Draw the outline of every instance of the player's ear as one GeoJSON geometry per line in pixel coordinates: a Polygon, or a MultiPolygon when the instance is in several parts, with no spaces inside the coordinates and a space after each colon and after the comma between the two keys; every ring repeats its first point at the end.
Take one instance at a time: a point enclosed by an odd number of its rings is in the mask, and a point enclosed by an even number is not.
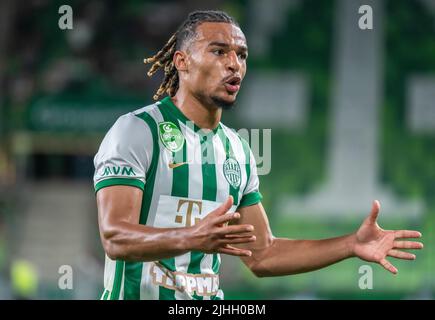
{"type": "Polygon", "coordinates": [[[182,51],[179,50],[174,53],[173,60],[175,68],[179,71],[188,71],[188,67],[187,54],[183,51],[182,51]]]}

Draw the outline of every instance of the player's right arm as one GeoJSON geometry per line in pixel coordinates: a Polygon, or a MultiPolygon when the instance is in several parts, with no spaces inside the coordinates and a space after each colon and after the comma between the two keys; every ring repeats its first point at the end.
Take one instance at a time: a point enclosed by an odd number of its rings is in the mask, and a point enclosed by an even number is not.
{"type": "Polygon", "coordinates": [[[221,253],[239,256],[249,256],[251,252],[245,249],[236,248],[231,245],[255,241],[255,236],[246,233],[253,230],[253,225],[236,225],[226,226],[227,222],[239,218],[240,214],[236,212],[232,213],[226,212],[231,208],[233,201],[231,197],[223,204],[211,213],[199,223],[191,227],[177,228],[157,228],[139,224],[139,220],[142,198],[142,192],[139,188],[128,186],[110,186],[97,191],[97,200],[100,236],[106,254],[112,259],[130,261],[155,261],[183,254],[193,250],[208,253],[221,253]]]}
{"type": "Polygon", "coordinates": [[[239,256],[250,255],[250,250],[234,248],[231,244],[246,243],[256,239],[245,234],[253,227],[248,225],[234,226],[226,226],[226,223],[239,217],[239,213],[227,213],[232,204],[232,198],[211,213],[205,218],[194,226],[182,228],[157,228],[140,224],[140,217],[144,188],[146,184],[146,173],[150,166],[153,153],[154,143],[150,127],[141,119],[131,113],[120,117],[104,137],[94,161],[95,167],[94,181],[97,200],[100,237],[106,253],[110,258],[131,261],[153,261],[180,255],[193,250],[208,253],[224,253],[239,256]]]}

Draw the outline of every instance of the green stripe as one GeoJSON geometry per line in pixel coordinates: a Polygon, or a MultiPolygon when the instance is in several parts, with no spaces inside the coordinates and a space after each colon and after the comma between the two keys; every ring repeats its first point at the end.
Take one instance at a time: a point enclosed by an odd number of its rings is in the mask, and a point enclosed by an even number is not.
{"type": "MultiPolygon", "coordinates": [[[[233,151],[229,138],[228,138],[223,129],[220,128],[217,132],[225,148],[226,155],[226,159],[232,158],[236,160],[233,151]]],[[[238,206],[239,198],[239,191],[240,187],[234,188],[229,182],[229,194],[233,196],[234,201],[234,205],[238,206]]]]}
{"type": "MultiPolygon", "coordinates": [[[[184,197],[188,198],[188,192],[189,170],[189,165],[184,165],[173,169],[173,177],[172,190],[171,192],[172,196],[180,197],[184,197]]],[[[187,161],[187,146],[185,142],[182,149],[177,152],[182,152],[182,161],[187,161]]],[[[180,155],[178,155],[173,151],[173,159],[180,159],[180,155]]]]}
{"type": "Polygon", "coordinates": [[[262,200],[262,196],[260,192],[259,191],[255,191],[253,192],[252,192],[243,196],[241,201],[239,205],[239,207],[241,207],[253,205],[258,203],[262,200]]]}
{"type": "Polygon", "coordinates": [[[102,300],[108,300],[108,298],[110,293],[106,288],[103,293],[102,300]]]}
{"type": "MultiPolygon", "coordinates": [[[[220,266],[219,255],[220,254],[214,254],[213,256],[213,260],[212,269],[214,274],[218,274],[220,266]]],[[[211,300],[217,300],[215,299],[221,300],[219,297],[218,299],[216,295],[213,295],[211,298],[211,300]]]]}
{"type": "Polygon", "coordinates": [[[124,291],[124,300],[140,300],[140,281],[142,274],[142,268],[143,262],[126,262],[125,267],[124,291]]]}
{"type": "Polygon", "coordinates": [[[220,263],[218,258],[218,254],[214,254],[213,257],[212,269],[214,274],[217,274],[219,271],[220,263]]]}
{"type": "MultiPolygon", "coordinates": [[[[151,203],[155,180],[157,166],[160,153],[160,147],[158,141],[157,130],[157,126],[154,119],[146,112],[136,115],[146,122],[150,129],[153,139],[153,154],[150,166],[147,172],[146,182],[142,199],[141,213],[139,223],[145,225],[147,220],[151,203]]],[[[143,262],[126,262],[125,265],[124,292],[124,299],[129,300],[136,300],[140,299],[140,284],[142,273],[143,262]]]]}
{"type": "Polygon", "coordinates": [[[109,186],[120,185],[132,186],[140,188],[141,190],[145,190],[144,189],[145,184],[141,180],[129,178],[108,178],[110,179],[106,179],[99,182],[95,185],[95,192],[99,191],[101,189],[109,186]]]}
{"type": "MultiPolygon", "coordinates": [[[[212,269],[214,274],[218,274],[220,266],[220,263],[218,257],[219,254],[214,254],[213,257],[212,269]]],[[[216,296],[216,295],[214,295],[209,299],[214,300],[222,300],[216,296]]]]}
{"type": "MultiPolygon", "coordinates": [[[[184,165],[173,169],[172,188],[171,195],[175,197],[183,197],[188,198],[189,167],[188,165],[184,165]]],[[[168,104],[160,104],[159,109],[163,117],[164,121],[168,121],[174,123],[181,132],[182,132],[179,122],[175,115],[175,110],[167,108],[168,104]]],[[[175,300],[175,290],[170,289],[159,286],[159,300],[175,300]]],[[[182,161],[187,161],[187,143],[185,142],[182,149],[177,152],[173,152],[172,155],[173,159],[182,159],[182,161]]],[[[164,267],[171,271],[176,271],[175,264],[175,258],[162,259],[164,260],[159,261],[164,267]]],[[[178,108],[174,108],[180,112],[178,108]]]]}
{"type": "MultiPolygon", "coordinates": [[[[204,257],[204,253],[195,251],[192,251],[190,261],[187,272],[193,274],[201,274],[201,270],[200,266],[201,262],[204,257]]],[[[203,300],[203,297],[198,295],[196,293],[192,295],[193,299],[198,300],[203,300]]]]}
{"type": "Polygon", "coordinates": [[[217,191],[217,187],[216,168],[215,163],[213,139],[213,135],[205,135],[201,137],[201,147],[202,163],[203,197],[202,195],[203,200],[216,201],[217,191]]]}
{"type": "Polygon", "coordinates": [[[162,286],[160,286],[159,289],[159,300],[176,300],[175,297],[175,290],[169,289],[162,286]]]}
{"type": "Polygon", "coordinates": [[[122,261],[116,261],[116,266],[114,280],[112,291],[110,298],[112,300],[118,300],[119,298],[120,290],[121,288],[122,278],[124,271],[124,262],[122,261]]]}

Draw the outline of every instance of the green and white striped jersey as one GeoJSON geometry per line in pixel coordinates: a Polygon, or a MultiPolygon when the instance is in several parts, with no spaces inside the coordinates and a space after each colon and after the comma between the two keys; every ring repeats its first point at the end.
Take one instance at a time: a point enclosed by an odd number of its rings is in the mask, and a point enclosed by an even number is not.
{"type": "MultiPolygon", "coordinates": [[[[94,159],[95,170],[94,181],[95,190],[114,185],[125,185],[137,187],[143,190],[140,224],[156,227],[184,227],[193,225],[223,203],[231,194],[234,199],[234,204],[230,211],[234,212],[237,207],[252,205],[261,201],[255,160],[247,142],[234,131],[220,123],[216,129],[206,132],[198,127],[183,114],[168,97],[160,101],[120,117],[105,136],[94,159]]],[[[219,254],[206,254],[199,252],[190,252],[183,255],[158,261],[144,262],[113,261],[106,255],[103,299],[223,299],[223,293],[219,286],[219,270],[221,259],[219,254]]]]}

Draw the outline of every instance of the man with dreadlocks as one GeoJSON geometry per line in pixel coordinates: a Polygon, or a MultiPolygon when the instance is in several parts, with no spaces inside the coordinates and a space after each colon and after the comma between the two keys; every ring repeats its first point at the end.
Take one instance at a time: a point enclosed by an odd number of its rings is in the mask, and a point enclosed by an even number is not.
{"type": "Polygon", "coordinates": [[[420,232],[403,230],[393,231],[380,229],[376,221],[380,206],[375,200],[370,214],[355,233],[335,238],[320,240],[296,240],[274,237],[270,230],[266,213],[262,205],[255,160],[247,142],[220,122],[222,110],[232,107],[246,72],[247,46],[245,36],[233,18],[221,11],[198,11],[192,13],[158,53],[144,62],[153,64],[147,75],[151,76],[159,69],[164,69],[164,80],[154,97],[156,101],[164,94],[169,95],[153,104],[120,117],[106,135],[95,157],[95,170],[94,183],[97,194],[100,234],[106,257],[103,299],[223,299],[223,293],[219,286],[220,254],[239,256],[248,268],[258,277],[296,274],[322,268],[347,258],[356,256],[364,260],[378,263],[393,274],[398,271],[385,257],[415,260],[415,255],[398,249],[422,248],[421,242],[396,240],[400,238],[416,238],[421,236],[420,232]]]}

